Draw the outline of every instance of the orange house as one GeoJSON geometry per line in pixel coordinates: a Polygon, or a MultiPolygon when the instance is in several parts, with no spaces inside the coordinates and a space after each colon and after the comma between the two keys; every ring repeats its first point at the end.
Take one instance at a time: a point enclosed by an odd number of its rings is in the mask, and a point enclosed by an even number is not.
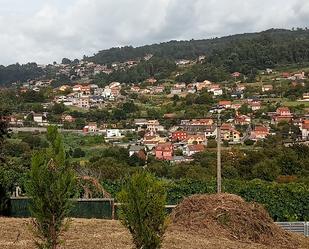
{"type": "Polygon", "coordinates": [[[166,143],[161,143],[156,146],[155,151],[155,155],[156,159],[163,160],[172,160],[173,156],[173,144],[168,142],[166,143]]]}

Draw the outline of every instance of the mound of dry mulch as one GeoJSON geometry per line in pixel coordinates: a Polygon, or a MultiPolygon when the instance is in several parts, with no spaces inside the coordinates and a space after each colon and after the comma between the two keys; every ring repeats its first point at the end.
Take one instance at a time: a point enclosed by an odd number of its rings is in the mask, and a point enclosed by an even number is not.
{"type": "Polygon", "coordinates": [[[244,201],[241,197],[230,194],[215,194],[211,195],[194,195],[183,200],[175,209],[171,215],[171,219],[172,223],[170,229],[174,230],[185,231],[192,234],[198,234],[207,237],[218,237],[245,242],[252,242],[272,246],[270,245],[279,246],[282,248],[297,248],[299,244],[291,234],[285,231],[275,224],[265,209],[260,205],[256,203],[249,203],[244,201]]]}

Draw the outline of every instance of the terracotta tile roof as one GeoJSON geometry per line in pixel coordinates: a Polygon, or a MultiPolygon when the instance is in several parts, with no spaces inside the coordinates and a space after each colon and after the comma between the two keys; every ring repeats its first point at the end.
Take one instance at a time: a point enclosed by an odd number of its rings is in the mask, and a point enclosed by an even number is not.
{"type": "Polygon", "coordinates": [[[205,148],[206,147],[202,144],[199,144],[195,145],[188,145],[188,149],[191,151],[203,151],[205,148]]]}

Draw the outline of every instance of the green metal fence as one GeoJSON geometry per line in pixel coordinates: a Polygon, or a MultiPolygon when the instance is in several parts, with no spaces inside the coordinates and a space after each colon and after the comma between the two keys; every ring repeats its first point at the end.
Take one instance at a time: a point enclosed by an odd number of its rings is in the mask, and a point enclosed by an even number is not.
{"type": "Polygon", "coordinates": [[[29,198],[25,198],[22,197],[18,198],[11,198],[9,204],[9,215],[12,217],[18,217],[16,218],[22,217],[26,217],[24,218],[30,217],[29,204],[29,198]]]}
{"type": "Polygon", "coordinates": [[[114,217],[114,211],[113,213],[114,205],[114,199],[79,199],[74,202],[74,206],[71,212],[71,217],[80,218],[88,218],[107,219],[113,219],[114,217]]]}
{"type": "MultiPolygon", "coordinates": [[[[73,199],[74,206],[71,212],[70,217],[79,218],[86,218],[109,219],[114,219],[114,199],[73,199]]],[[[22,217],[26,218],[31,216],[29,209],[29,205],[30,199],[28,198],[10,198],[10,209],[9,216],[19,218],[17,217],[22,217]]]]}

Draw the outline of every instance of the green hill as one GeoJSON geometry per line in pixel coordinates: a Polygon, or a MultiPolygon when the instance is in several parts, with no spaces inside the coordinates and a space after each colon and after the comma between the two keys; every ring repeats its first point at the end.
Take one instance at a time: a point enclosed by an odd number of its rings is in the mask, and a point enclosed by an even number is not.
{"type": "MultiPolygon", "coordinates": [[[[85,57],[89,60],[101,64],[106,64],[114,62],[122,62],[133,59],[141,58],[148,54],[153,54],[154,56],[163,57],[171,59],[195,59],[200,55],[211,55],[215,52],[227,49],[231,50],[238,47],[242,48],[253,43],[260,46],[264,49],[271,50],[275,48],[276,53],[285,52],[283,55],[284,57],[286,52],[281,50],[282,47],[295,50],[298,45],[304,46],[308,50],[309,40],[309,31],[301,29],[293,30],[272,29],[258,33],[250,33],[234,35],[218,38],[200,40],[180,41],[171,41],[163,43],[143,46],[134,48],[135,47],[130,46],[119,48],[113,48],[100,51],[92,57],[85,57]]],[[[294,54],[293,62],[298,60],[298,54],[294,54]]],[[[283,62],[288,62],[291,60],[290,59],[283,59],[283,62]]],[[[308,60],[308,55],[305,59],[308,60]]]]}
{"type": "MultiPolygon", "coordinates": [[[[262,69],[295,64],[301,65],[309,63],[309,31],[306,29],[288,30],[280,29],[272,29],[257,33],[250,33],[234,35],[218,38],[200,40],[180,41],[173,41],[157,44],[143,46],[134,48],[130,46],[126,47],[109,49],[100,51],[93,56],[85,57],[85,59],[99,64],[111,64],[115,62],[124,62],[130,60],[143,59],[148,53],[154,56],[148,61],[143,61],[136,67],[124,70],[116,71],[109,75],[105,74],[101,74],[96,77],[95,81],[101,83],[105,83],[113,81],[128,82],[139,82],[144,80],[149,77],[155,77],[159,79],[164,79],[169,77],[177,68],[175,64],[175,60],[180,59],[197,59],[198,56],[205,55],[207,59],[204,63],[195,65],[183,72],[176,80],[187,82],[206,79],[220,82],[229,78],[231,73],[237,71],[247,76],[249,82],[254,81],[258,70],[262,69]]],[[[43,76],[45,72],[34,63],[29,63],[25,65],[16,64],[5,67],[0,65],[0,85],[4,85],[18,81],[24,81],[43,76]]]]}

